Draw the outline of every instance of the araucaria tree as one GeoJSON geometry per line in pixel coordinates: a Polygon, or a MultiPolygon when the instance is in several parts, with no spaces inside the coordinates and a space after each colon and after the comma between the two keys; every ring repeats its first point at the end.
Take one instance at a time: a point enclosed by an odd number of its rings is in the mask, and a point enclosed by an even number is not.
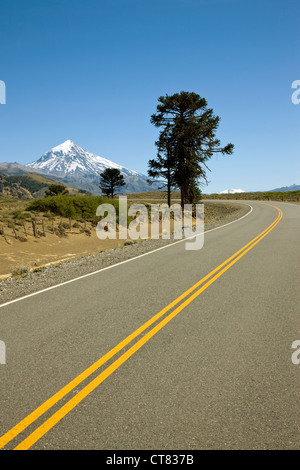
{"type": "Polygon", "coordinates": [[[45,197],[51,196],[64,195],[69,193],[69,192],[64,185],[60,184],[52,184],[48,186],[48,190],[45,191],[45,197]]]}
{"type": "Polygon", "coordinates": [[[155,180],[159,179],[162,185],[160,189],[166,188],[167,190],[168,205],[171,206],[171,191],[172,187],[175,187],[174,166],[173,156],[172,152],[171,143],[170,126],[166,125],[164,130],[160,133],[159,140],[155,143],[158,149],[157,158],[149,160],[148,165],[148,175],[155,180]]]}
{"type": "Polygon", "coordinates": [[[100,175],[100,182],[99,186],[103,194],[104,194],[108,197],[112,197],[113,198],[119,188],[125,185],[124,177],[123,176],[120,171],[120,170],[113,168],[107,168],[107,169],[103,171],[100,175]]]}
{"type": "Polygon", "coordinates": [[[230,143],[224,147],[220,147],[220,142],[216,137],[216,132],[220,121],[219,117],[214,115],[212,109],[208,108],[206,100],[195,93],[182,91],[171,96],[167,95],[158,98],[157,113],[151,116],[151,123],[162,128],[157,142],[158,152],[156,160],[150,160],[148,173],[150,177],[161,176],[167,178],[169,186],[173,184],[179,187],[181,191],[181,205],[195,202],[200,192],[198,185],[202,178],[207,184],[207,170],[211,170],[207,167],[207,162],[215,153],[232,154],[234,146],[230,143]]]}

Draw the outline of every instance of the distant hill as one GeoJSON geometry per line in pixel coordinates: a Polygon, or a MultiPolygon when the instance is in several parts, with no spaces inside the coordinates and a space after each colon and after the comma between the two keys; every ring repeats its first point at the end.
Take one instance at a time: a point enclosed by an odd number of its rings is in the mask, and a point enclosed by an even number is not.
{"type": "Polygon", "coordinates": [[[293,185],[269,190],[271,192],[275,192],[292,191],[299,191],[300,189],[300,185],[293,184],[293,185]]]}
{"type": "Polygon", "coordinates": [[[18,184],[22,187],[27,189],[31,194],[34,194],[43,189],[54,183],[55,183],[55,181],[43,176],[36,174],[32,173],[34,174],[29,174],[12,176],[8,176],[6,177],[7,181],[18,184]]]}
{"type": "MultiPolygon", "coordinates": [[[[12,197],[16,198],[25,199],[31,199],[39,197],[44,197],[46,189],[50,186],[48,185],[57,184],[57,181],[36,173],[30,173],[18,175],[9,175],[0,172],[0,196],[12,197]]],[[[67,187],[69,193],[73,195],[78,193],[79,191],[75,189],[67,187]]]]}
{"type": "MultiPolygon", "coordinates": [[[[5,175],[7,176],[16,175],[22,175],[30,173],[32,173],[32,168],[29,168],[16,162],[0,162],[0,172],[5,175]]],[[[42,173],[37,170],[36,173],[42,173]]]]}
{"type": "Polygon", "coordinates": [[[19,183],[10,181],[10,177],[8,177],[2,173],[0,173],[0,196],[11,197],[21,199],[32,199],[33,197],[29,190],[25,188],[21,187],[19,183]]]}

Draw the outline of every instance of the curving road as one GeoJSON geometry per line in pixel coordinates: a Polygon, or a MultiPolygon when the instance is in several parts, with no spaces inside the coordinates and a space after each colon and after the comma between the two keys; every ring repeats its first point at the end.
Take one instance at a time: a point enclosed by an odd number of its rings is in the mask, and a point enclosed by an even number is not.
{"type": "Polygon", "coordinates": [[[3,449],[239,449],[300,449],[300,366],[292,363],[292,343],[300,338],[300,246],[300,206],[274,202],[269,204],[251,201],[252,211],[247,216],[236,222],[206,233],[203,250],[186,251],[184,241],[123,264],[23,299],[0,306],[0,339],[6,343],[7,364],[0,366],[1,402],[0,445],[3,449]]]}

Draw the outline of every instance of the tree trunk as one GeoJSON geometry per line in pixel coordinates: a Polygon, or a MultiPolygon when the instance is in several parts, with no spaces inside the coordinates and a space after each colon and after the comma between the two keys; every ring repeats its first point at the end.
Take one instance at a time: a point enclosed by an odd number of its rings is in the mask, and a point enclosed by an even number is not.
{"type": "Polygon", "coordinates": [[[168,178],[167,183],[168,199],[168,206],[171,207],[171,189],[170,172],[170,167],[168,167],[168,178]]]}
{"type": "Polygon", "coordinates": [[[34,221],[32,221],[33,233],[34,237],[37,237],[36,222],[34,221]]]}

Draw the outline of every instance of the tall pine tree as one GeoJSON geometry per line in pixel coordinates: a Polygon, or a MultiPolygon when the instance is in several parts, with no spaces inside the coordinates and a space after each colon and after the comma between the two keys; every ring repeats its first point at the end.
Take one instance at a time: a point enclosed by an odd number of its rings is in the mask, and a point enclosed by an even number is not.
{"type": "Polygon", "coordinates": [[[125,185],[124,177],[123,176],[120,171],[120,170],[113,168],[107,168],[107,169],[103,171],[100,175],[100,182],[99,186],[103,194],[104,194],[108,197],[112,197],[113,198],[115,194],[120,187],[125,185]]]}
{"type": "Polygon", "coordinates": [[[194,202],[199,192],[198,184],[201,179],[207,182],[207,163],[214,153],[232,154],[234,148],[233,144],[228,144],[224,147],[220,147],[220,142],[216,137],[216,132],[221,118],[214,115],[212,109],[208,108],[206,100],[195,93],[182,91],[172,95],[158,97],[157,113],[151,116],[151,123],[162,128],[158,142],[158,149],[163,148],[167,153],[167,158],[162,159],[159,150],[156,160],[150,160],[149,167],[155,170],[155,165],[158,165],[159,171],[169,171],[173,178],[174,183],[181,189],[181,205],[194,202]]]}
{"type": "Polygon", "coordinates": [[[167,188],[167,193],[168,205],[171,206],[171,191],[172,187],[175,187],[174,167],[174,163],[172,159],[173,155],[172,148],[172,144],[170,132],[170,126],[166,125],[165,129],[160,133],[159,140],[155,142],[158,149],[157,158],[149,160],[148,165],[148,174],[152,179],[162,178],[162,188],[167,188]]]}

